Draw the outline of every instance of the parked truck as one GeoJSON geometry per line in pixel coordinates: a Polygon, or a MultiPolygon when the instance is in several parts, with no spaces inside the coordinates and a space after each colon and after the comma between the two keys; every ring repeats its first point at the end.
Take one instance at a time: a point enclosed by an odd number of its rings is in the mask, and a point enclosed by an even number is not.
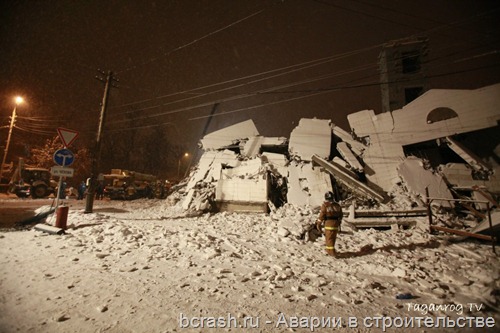
{"type": "Polygon", "coordinates": [[[153,175],[140,173],[132,171],[117,169],[112,169],[110,174],[103,175],[104,183],[104,195],[113,200],[131,200],[141,198],[151,198],[155,197],[155,188],[157,181],[157,177],[153,175]]]}
{"type": "Polygon", "coordinates": [[[53,180],[49,169],[34,167],[29,167],[25,165],[23,160],[20,161],[17,167],[14,171],[11,179],[9,183],[9,192],[16,194],[19,197],[23,197],[44,198],[55,193],[57,186],[57,182],[53,180]]]}

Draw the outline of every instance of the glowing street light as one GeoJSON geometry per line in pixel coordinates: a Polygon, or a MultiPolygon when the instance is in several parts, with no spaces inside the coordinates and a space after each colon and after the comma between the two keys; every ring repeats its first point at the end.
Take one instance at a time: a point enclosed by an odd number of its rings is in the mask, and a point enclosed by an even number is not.
{"type": "Polygon", "coordinates": [[[23,103],[24,101],[22,97],[18,96],[16,97],[15,98],[15,105],[12,113],[8,136],[5,148],[1,166],[0,174],[0,178],[3,176],[4,168],[5,163],[8,152],[9,147],[13,128],[15,123],[16,114],[17,106],[23,103]]]}
{"type": "Polygon", "coordinates": [[[187,153],[185,153],[179,158],[178,163],[178,178],[180,178],[180,171],[182,158],[187,157],[185,158],[189,157],[189,153],[185,152],[187,153]]]}

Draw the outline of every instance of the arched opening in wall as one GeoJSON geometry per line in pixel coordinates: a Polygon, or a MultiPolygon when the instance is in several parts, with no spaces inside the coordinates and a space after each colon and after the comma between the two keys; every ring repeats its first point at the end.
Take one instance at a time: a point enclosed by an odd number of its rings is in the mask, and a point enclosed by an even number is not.
{"type": "Polygon", "coordinates": [[[456,118],[458,117],[458,114],[453,110],[449,108],[445,107],[439,107],[430,111],[428,115],[427,116],[427,123],[429,124],[449,119],[456,118]]]}

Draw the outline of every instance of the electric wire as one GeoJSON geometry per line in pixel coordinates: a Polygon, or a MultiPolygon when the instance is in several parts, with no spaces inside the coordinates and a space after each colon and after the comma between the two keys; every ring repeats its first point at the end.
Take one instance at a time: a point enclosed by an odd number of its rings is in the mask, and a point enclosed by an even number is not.
{"type": "Polygon", "coordinates": [[[414,26],[407,24],[387,19],[371,14],[358,10],[342,6],[329,2],[322,0],[313,0],[313,1],[336,8],[362,15],[367,17],[374,18],[378,20],[394,24],[405,27],[410,28],[414,30],[423,31],[424,29],[414,27],[414,26]]]}
{"type": "MultiPolygon", "coordinates": [[[[381,10],[394,13],[398,15],[403,15],[420,20],[426,21],[427,22],[441,25],[445,25],[445,23],[428,17],[416,15],[412,13],[399,10],[385,6],[381,5],[379,1],[377,4],[364,1],[360,0],[349,0],[362,4],[381,9],[381,10]]],[[[479,38],[483,37],[484,33],[483,32],[479,34],[478,35],[479,38]]],[[[460,29],[463,31],[470,31],[467,29],[460,29]]],[[[478,40],[474,40],[475,43],[478,40]]],[[[487,37],[489,37],[489,33],[487,37]]]]}
{"type": "MultiPolygon", "coordinates": [[[[174,103],[179,102],[180,101],[174,101],[172,102],[166,103],[163,105],[159,105],[151,106],[130,111],[128,112],[134,112],[141,111],[149,109],[157,108],[158,107],[163,106],[174,103]]],[[[470,18],[468,19],[460,20],[452,23],[450,24],[445,24],[444,26],[438,27],[431,29],[432,30],[437,30],[438,28],[447,27],[454,25],[456,25],[464,22],[470,20],[470,18]]],[[[194,96],[180,100],[181,101],[189,100],[190,99],[200,97],[200,95],[196,96],[194,96]]],[[[483,13],[482,13],[475,16],[473,17],[478,17],[487,12],[483,13]]],[[[376,45],[372,47],[380,47],[380,45],[376,45]]],[[[225,88],[222,90],[227,90],[232,88],[225,88]]],[[[129,103],[126,105],[130,105],[135,103],[129,103]]],[[[174,94],[170,94],[167,96],[171,96],[174,94]]],[[[191,92],[196,90],[192,89],[191,92]]],[[[206,94],[202,95],[206,97],[206,94]]],[[[139,103],[143,102],[144,101],[140,101],[139,103]]],[[[163,113],[166,114],[171,114],[169,113],[163,113]]],[[[245,95],[243,96],[247,96],[249,95],[245,95]]],[[[219,84],[214,84],[217,85],[219,84]]],[[[198,89],[200,88],[195,88],[198,89]]],[[[189,91],[184,91],[187,92],[189,91]]],[[[215,91],[218,92],[220,91],[215,91]]]]}
{"type": "Polygon", "coordinates": [[[125,69],[116,73],[117,74],[130,71],[137,68],[151,63],[167,56],[173,53],[185,48],[198,42],[209,37],[227,29],[231,27],[247,20],[263,12],[265,9],[261,9],[243,18],[229,24],[223,27],[208,33],[201,37],[195,39],[187,43],[177,47],[165,53],[161,56],[149,59],[149,60],[142,63],[138,65],[132,66],[125,69]]]}
{"type": "MultiPolygon", "coordinates": [[[[228,114],[240,112],[258,108],[282,103],[309,97],[316,96],[322,94],[341,90],[374,86],[378,86],[382,83],[367,83],[369,84],[364,84],[349,86],[338,87],[324,88],[313,90],[304,90],[298,92],[305,93],[310,93],[305,95],[275,102],[233,110],[211,115],[206,116],[192,117],[187,120],[194,120],[205,119],[211,117],[220,116],[224,116],[228,114]]],[[[432,78],[458,74],[473,71],[487,69],[500,66],[500,64],[494,64],[496,65],[485,66],[478,68],[467,70],[457,71],[452,73],[448,73],[429,76],[426,78],[432,78]]]]}
{"type": "MultiPolygon", "coordinates": [[[[214,100],[192,106],[171,110],[164,112],[152,114],[134,118],[136,120],[141,120],[153,118],[198,108],[209,106],[218,103],[233,101],[237,99],[246,98],[263,94],[277,93],[275,94],[292,93],[317,92],[324,90],[328,91],[332,89],[331,87],[323,88],[318,88],[306,90],[284,91],[277,91],[277,90],[305,83],[309,83],[316,80],[321,80],[330,77],[344,74],[346,73],[333,73],[329,75],[325,75],[314,78],[288,84],[260,90],[255,92],[242,94],[221,99],[214,100]]],[[[384,83],[377,82],[375,83],[371,83],[364,85],[350,86],[346,86],[346,90],[348,88],[369,86],[380,85],[384,83]]],[[[111,121],[108,123],[113,124],[127,122],[131,122],[131,119],[126,119],[124,120],[111,121]]],[[[361,69],[375,67],[376,63],[358,67],[361,69]]],[[[375,74],[363,78],[365,79],[376,76],[381,74],[375,74]]],[[[349,73],[355,71],[355,69],[344,72],[349,73]]],[[[436,58],[430,61],[438,60],[442,58],[436,58]]],[[[155,108],[159,106],[149,107],[151,108],[155,108]]],[[[172,104],[172,102],[167,104],[172,104]]],[[[275,104],[276,102],[271,103],[275,104]]]]}
{"type": "MultiPolygon", "coordinates": [[[[301,81],[275,87],[265,89],[254,92],[247,93],[241,94],[231,97],[231,100],[250,97],[255,96],[262,92],[270,90],[279,89],[296,85],[300,84],[309,83],[316,81],[334,77],[340,76],[369,68],[375,66],[372,64],[367,65],[363,65],[353,69],[340,72],[341,71],[336,71],[331,73],[325,74],[312,78],[306,79],[301,81]]],[[[220,92],[229,90],[234,89],[241,86],[235,86],[227,88],[221,89],[197,96],[182,99],[173,101],[159,105],[156,105],[133,110],[128,112],[124,112],[119,115],[152,109],[173,104],[206,96],[220,92]]],[[[245,85],[249,85],[253,83],[260,82],[260,80],[246,82],[245,85]]],[[[115,123],[121,121],[109,121],[109,123],[115,123]]],[[[148,116],[143,116],[134,119],[140,119],[148,116]]],[[[224,99],[224,103],[230,100],[224,99]]],[[[212,104],[215,102],[211,102],[208,104],[212,104]]],[[[156,114],[161,116],[163,114],[156,114]]]]}
{"type": "Polygon", "coordinates": [[[19,126],[15,125],[14,128],[19,130],[33,134],[36,134],[50,136],[54,136],[55,133],[52,131],[45,131],[41,130],[29,129],[19,126]]]}
{"type": "MultiPolygon", "coordinates": [[[[171,96],[183,93],[193,93],[198,90],[223,84],[225,83],[223,82],[217,83],[203,87],[193,89],[182,92],[180,92],[153,98],[146,100],[130,103],[116,107],[121,107],[128,106],[141,103],[148,101],[154,100],[168,96],[171,96]]],[[[212,94],[230,89],[241,86],[239,85],[234,87],[226,88],[208,93],[203,94],[199,94],[190,98],[180,100],[167,103],[163,105],[156,106],[139,109],[128,111],[130,113],[144,110],[158,107],[171,104],[176,103],[194,98],[206,96],[208,94],[212,94]]],[[[200,105],[195,106],[191,108],[197,108],[203,106],[211,105],[215,102],[211,101],[211,102],[200,105]]],[[[174,113],[172,112],[164,112],[160,114],[152,115],[154,117],[174,113]]],[[[243,78],[239,78],[226,81],[227,82],[234,82],[245,79],[243,78]]],[[[265,91],[262,91],[254,93],[254,97],[257,94],[270,93],[265,91]]],[[[244,94],[239,96],[245,97],[252,96],[252,94],[244,94]]],[[[137,120],[151,118],[151,116],[147,116],[146,118],[134,118],[137,120]]],[[[255,76],[262,75],[262,73],[258,73],[250,76],[255,76]]],[[[268,71],[270,72],[279,71],[280,69],[276,70],[268,71]]],[[[186,110],[190,109],[190,108],[184,108],[181,110],[186,110]]],[[[374,47],[380,47],[380,45],[375,45],[374,47]]],[[[228,101],[228,99],[223,99],[223,101],[228,101]]],[[[244,85],[249,85],[249,83],[245,83],[244,85]]],[[[450,25],[445,25],[447,28],[450,25]]],[[[296,70],[302,70],[300,69],[293,69],[296,70]]],[[[319,76],[318,79],[322,79],[319,76]]],[[[130,120],[124,120],[129,122],[130,120]]]]}
{"type": "MultiPolygon", "coordinates": [[[[381,85],[383,83],[378,82],[374,83],[370,83],[347,86],[341,86],[311,90],[298,91],[307,94],[278,101],[251,106],[228,111],[222,113],[205,116],[192,117],[188,119],[190,121],[204,119],[211,117],[220,116],[241,112],[254,110],[260,108],[271,106],[301,99],[312,97],[341,90],[377,86],[381,85]]],[[[151,125],[138,126],[125,128],[113,129],[106,129],[109,131],[124,131],[134,129],[150,128],[168,125],[175,125],[171,121],[166,123],[159,123],[151,125]]],[[[487,69],[500,66],[498,63],[497,65],[485,66],[478,68],[447,73],[430,76],[427,78],[459,74],[471,71],[487,69]]],[[[197,107],[212,105],[214,103],[208,103],[205,105],[201,105],[197,107]]],[[[389,82],[393,84],[397,82],[389,82]]]]}
{"type": "MultiPolygon", "coordinates": [[[[197,91],[239,81],[240,81],[287,70],[286,72],[267,77],[250,82],[253,83],[261,81],[295,72],[341,59],[351,56],[380,48],[384,44],[379,44],[368,47],[352,51],[345,52],[343,53],[308,61],[301,63],[253,74],[216,83],[169,94],[159,96],[147,99],[111,107],[109,109],[130,106],[163,98],[170,97],[181,94],[194,93],[197,91]]],[[[217,92],[229,89],[228,87],[223,89],[215,91],[217,92]]],[[[241,85],[237,85],[230,88],[237,87],[240,87],[241,85]]],[[[242,84],[242,85],[249,84],[248,83],[242,84]]],[[[191,96],[193,97],[199,97],[198,96],[191,96]]]]}
{"type": "MultiPolygon", "coordinates": [[[[225,102],[236,99],[240,98],[244,98],[261,94],[268,94],[273,92],[273,90],[281,89],[287,86],[291,86],[303,83],[309,83],[315,80],[319,80],[327,78],[329,76],[338,76],[334,73],[332,74],[320,76],[316,78],[305,80],[298,82],[266,89],[252,93],[247,94],[243,94],[229,98],[224,99],[220,99],[216,101],[212,101],[205,103],[183,108],[151,115],[145,116],[138,118],[134,118],[136,122],[138,120],[152,118],[183,111],[186,111],[197,108],[212,105],[217,102],[225,102]]],[[[274,93],[288,93],[307,92],[320,91],[320,89],[311,89],[309,90],[277,92],[274,93]]],[[[125,120],[110,122],[111,124],[116,123],[125,122],[129,122],[133,119],[125,119],[125,120]]],[[[147,128],[154,125],[145,125],[139,127],[138,126],[132,128],[147,128]]],[[[365,66],[366,68],[375,67],[377,63],[365,66]]],[[[376,74],[360,79],[365,79],[371,77],[377,76],[380,74],[376,74]]],[[[369,86],[374,85],[380,85],[380,83],[370,83],[369,86]]],[[[161,123],[157,126],[161,126],[168,123],[161,123]]],[[[439,58],[431,60],[439,60],[439,58]]],[[[327,90],[332,88],[326,88],[327,90]]],[[[122,128],[121,130],[126,130],[122,128]]],[[[171,102],[170,104],[175,102],[171,102]]]]}

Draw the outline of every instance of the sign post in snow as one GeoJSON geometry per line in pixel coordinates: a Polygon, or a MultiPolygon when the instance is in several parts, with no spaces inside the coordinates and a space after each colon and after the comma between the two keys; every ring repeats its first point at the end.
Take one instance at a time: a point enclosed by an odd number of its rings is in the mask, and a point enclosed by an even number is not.
{"type": "Polygon", "coordinates": [[[52,175],[59,176],[58,188],[56,195],[56,210],[58,209],[59,203],[59,196],[61,195],[61,191],[63,182],[63,177],[73,177],[73,169],[66,167],[73,163],[74,159],[74,154],[69,150],[65,148],[75,141],[78,135],[78,132],[70,129],[62,128],[58,128],[57,131],[60,138],[64,146],[64,148],[56,151],[53,156],[53,161],[59,166],[54,166],[51,170],[52,175]]]}

